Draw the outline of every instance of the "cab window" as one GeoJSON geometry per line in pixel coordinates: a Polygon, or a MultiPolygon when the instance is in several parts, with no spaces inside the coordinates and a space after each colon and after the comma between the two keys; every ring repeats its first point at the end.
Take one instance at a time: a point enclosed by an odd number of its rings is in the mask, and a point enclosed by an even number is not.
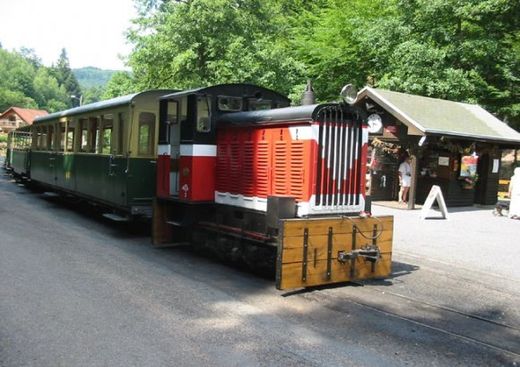
{"type": "Polygon", "coordinates": [[[203,133],[211,131],[210,111],[211,105],[211,101],[209,97],[203,96],[197,96],[197,122],[196,127],[198,132],[203,132],[203,133]]]}
{"type": "Polygon", "coordinates": [[[248,106],[250,111],[264,110],[268,110],[272,108],[272,100],[254,99],[252,98],[248,100],[248,106]]]}
{"type": "Polygon", "coordinates": [[[218,102],[218,109],[221,111],[234,112],[238,111],[242,111],[243,105],[243,99],[240,97],[223,96],[219,96],[217,100],[218,102]]]}
{"type": "Polygon", "coordinates": [[[178,102],[176,101],[168,101],[167,108],[167,118],[166,123],[169,125],[174,125],[178,124],[178,102]]]}

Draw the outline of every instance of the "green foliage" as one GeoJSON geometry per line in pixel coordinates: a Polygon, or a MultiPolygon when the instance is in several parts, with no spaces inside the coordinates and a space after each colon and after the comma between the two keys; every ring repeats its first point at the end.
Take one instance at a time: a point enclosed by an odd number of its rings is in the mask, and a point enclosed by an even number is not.
{"type": "Polygon", "coordinates": [[[297,14],[292,20],[292,36],[288,47],[298,60],[303,61],[306,66],[307,76],[313,79],[316,93],[319,100],[327,100],[336,99],[342,86],[348,83],[352,83],[358,86],[373,84],[374,76],[384,63],[381,48],[392,48],[395,44],[389,36],[386,42],[381,42],[380,38],[376,33],[385,32],[390,35],[395,33],[399,27],[395,20],[396,10],[392,1],[380,0],[366,1],[368,0],[336,1],[330,1],[297,14]]]}
{"type": "Polygon", "coordinates": [[[105,70],[94,67],[82,67],[84,68],[72,69],[72,71],[78,82],[82,90],[94,87],[104,87],[108,82],[116,71],[114,70],[105,70]]]}
{"type": "Polygon", "coordinates": [[[504,0],[471,1],[467,0],[417,0],[412,2],[401,0],[398,7],[399,11],[397,18],[405,31],[397,47],[387,51],[387,66],[380,74],[379,86],[390,89],[442,98],[481,104],[513,125],[520,124],[520,88],[519,84],[520,56],[518,45],[519,34],[520,3],[504,0]]]}
{"type": "Polygon", "coordinates": [[[330,0],[323,6],[298,13],[291,23],[293,27],[290,48],[297,59],[304,62],[308,76],[312,78],[319,98],[323,100],[335,98],[342,85],[348,82],[361,86],[368,85],[428,96],[480,104],[515,126],[520,127],[520,43],[519,39],[520,3],[504,0],[354,0],[350,1],[330,0]]]}
{"type": "Polygon", "coordinates": [[[121,71],[115,73],[107,84],[102,95],[102,99],[107,99],[129,94],[137,92],[139,90],[130,73],[121,71]]]}
{"type": "Polygon", "coordinates": [[[59,87],[58,82],[47,68],[40,68],[37,72],[33,82],[36,90],[35,95],[36,102],[40,108],[47,110],[59,110],[66,109],[68,106],[69,96],[64,86],[59,87]]]}
{"type": "Polygon", "coordinates": [[[138,3],[148,10],[152,4],[155,11],[144,12],[136,21],[136,28],[129,32],[129,39],[134,45],[134,52],[130,55],[129,63],[133,70],[134,81],[139,89],[166,87],[171,88],[187,88],[227,82],[248,82],[255,83],[287,93],[291,90],[292,86],[300,82],[303,65],[288,53],[284,40],[288,30],[284,20],[283,8],[278,1],[246,0],[194,0],[182,2],[152,2],[144,0],[138,3]]]}
{"type": "Polygon", "coordinates": [[[83,104],[87,104],[97,102],[103,99],[102,97],[104,92],[104,86],[92,86],[94,87],[86,88],[82,88],[83,90],[82,100],[83,104]]]}
{"type": "Polygon", "coordinates": [[[3,111],[13,105],[32,107],[37,105],[32,96],[34,96],[34,88],[33,81],[36,71],[35,67],[20,54],[15,52],[10,52],[0,48],[0,110],[3,111]]]}
{"type": "Polygon", "coordinates": [[[64,78],[65,83],[61,86],[56,76],[56,68],[48,68],[42,65],[40,59],[35,55],[33,50],[22,48],[20,52],[0,49],[0,110],[2,111],[12,106],[16,106],[24,108],[35,108],[44,109],[52,112],[65,109],[71,106],[71,102],[70,95],[66,88],[67,81],[67,77],[64,78]]]}

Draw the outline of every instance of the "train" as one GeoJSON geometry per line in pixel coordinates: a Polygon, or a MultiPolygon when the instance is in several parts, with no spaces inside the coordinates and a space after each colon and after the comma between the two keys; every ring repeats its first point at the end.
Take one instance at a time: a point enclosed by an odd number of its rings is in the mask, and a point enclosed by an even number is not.
{"type": "Polygon", "coordinates": [[[384,278],[390,276],[393,235],[393,216],[371,216],[365,189],[368,136],[366,107],[352,100],[290,107],[290,100],[278,92],[252,84],[234,83],[184,90],[151,90],[81,106],[36,118],[33,124],[10,132],[5,167],[20,179],[41,186],[50,191],[83,199],[104,208],[104,216],[115,221],[129,221],[138,218],[149,218],[152,246],[188,245],[220,259],[274,272],[278,290],[293,289],[374,278],[384,278]]]}

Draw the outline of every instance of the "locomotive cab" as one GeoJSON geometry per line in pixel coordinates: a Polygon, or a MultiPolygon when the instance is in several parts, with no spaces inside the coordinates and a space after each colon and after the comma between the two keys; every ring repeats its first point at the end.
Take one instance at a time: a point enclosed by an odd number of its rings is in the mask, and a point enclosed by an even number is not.
{"type": "Polygon", "coordinates": [[[221,115],[225,114],[251,110],[268,109],[289,106],[289,100],[280,94],[265,88],[246,84],[226,84],[191,90],[166,95],[160,99],[160,112],[157,179],[157,198],[192,203],[214,202],[215,174],[217,143],[217,121],[221,115]]]}

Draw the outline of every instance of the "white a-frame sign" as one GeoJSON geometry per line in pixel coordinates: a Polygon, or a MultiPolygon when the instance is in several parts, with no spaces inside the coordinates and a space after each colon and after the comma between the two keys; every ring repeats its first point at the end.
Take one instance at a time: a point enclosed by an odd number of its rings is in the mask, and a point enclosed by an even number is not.
{"type": "Polygon", "coordinates": [[[443,196],[442,192],[439,186],[433,185],[423,206],[421,210],[420,219],[426,219],[429,212],[435,200],[437,200],[438,205],[441,211],[442,216],[444,219],[448,219],[448,213],[446,205],[443,196]]]}

